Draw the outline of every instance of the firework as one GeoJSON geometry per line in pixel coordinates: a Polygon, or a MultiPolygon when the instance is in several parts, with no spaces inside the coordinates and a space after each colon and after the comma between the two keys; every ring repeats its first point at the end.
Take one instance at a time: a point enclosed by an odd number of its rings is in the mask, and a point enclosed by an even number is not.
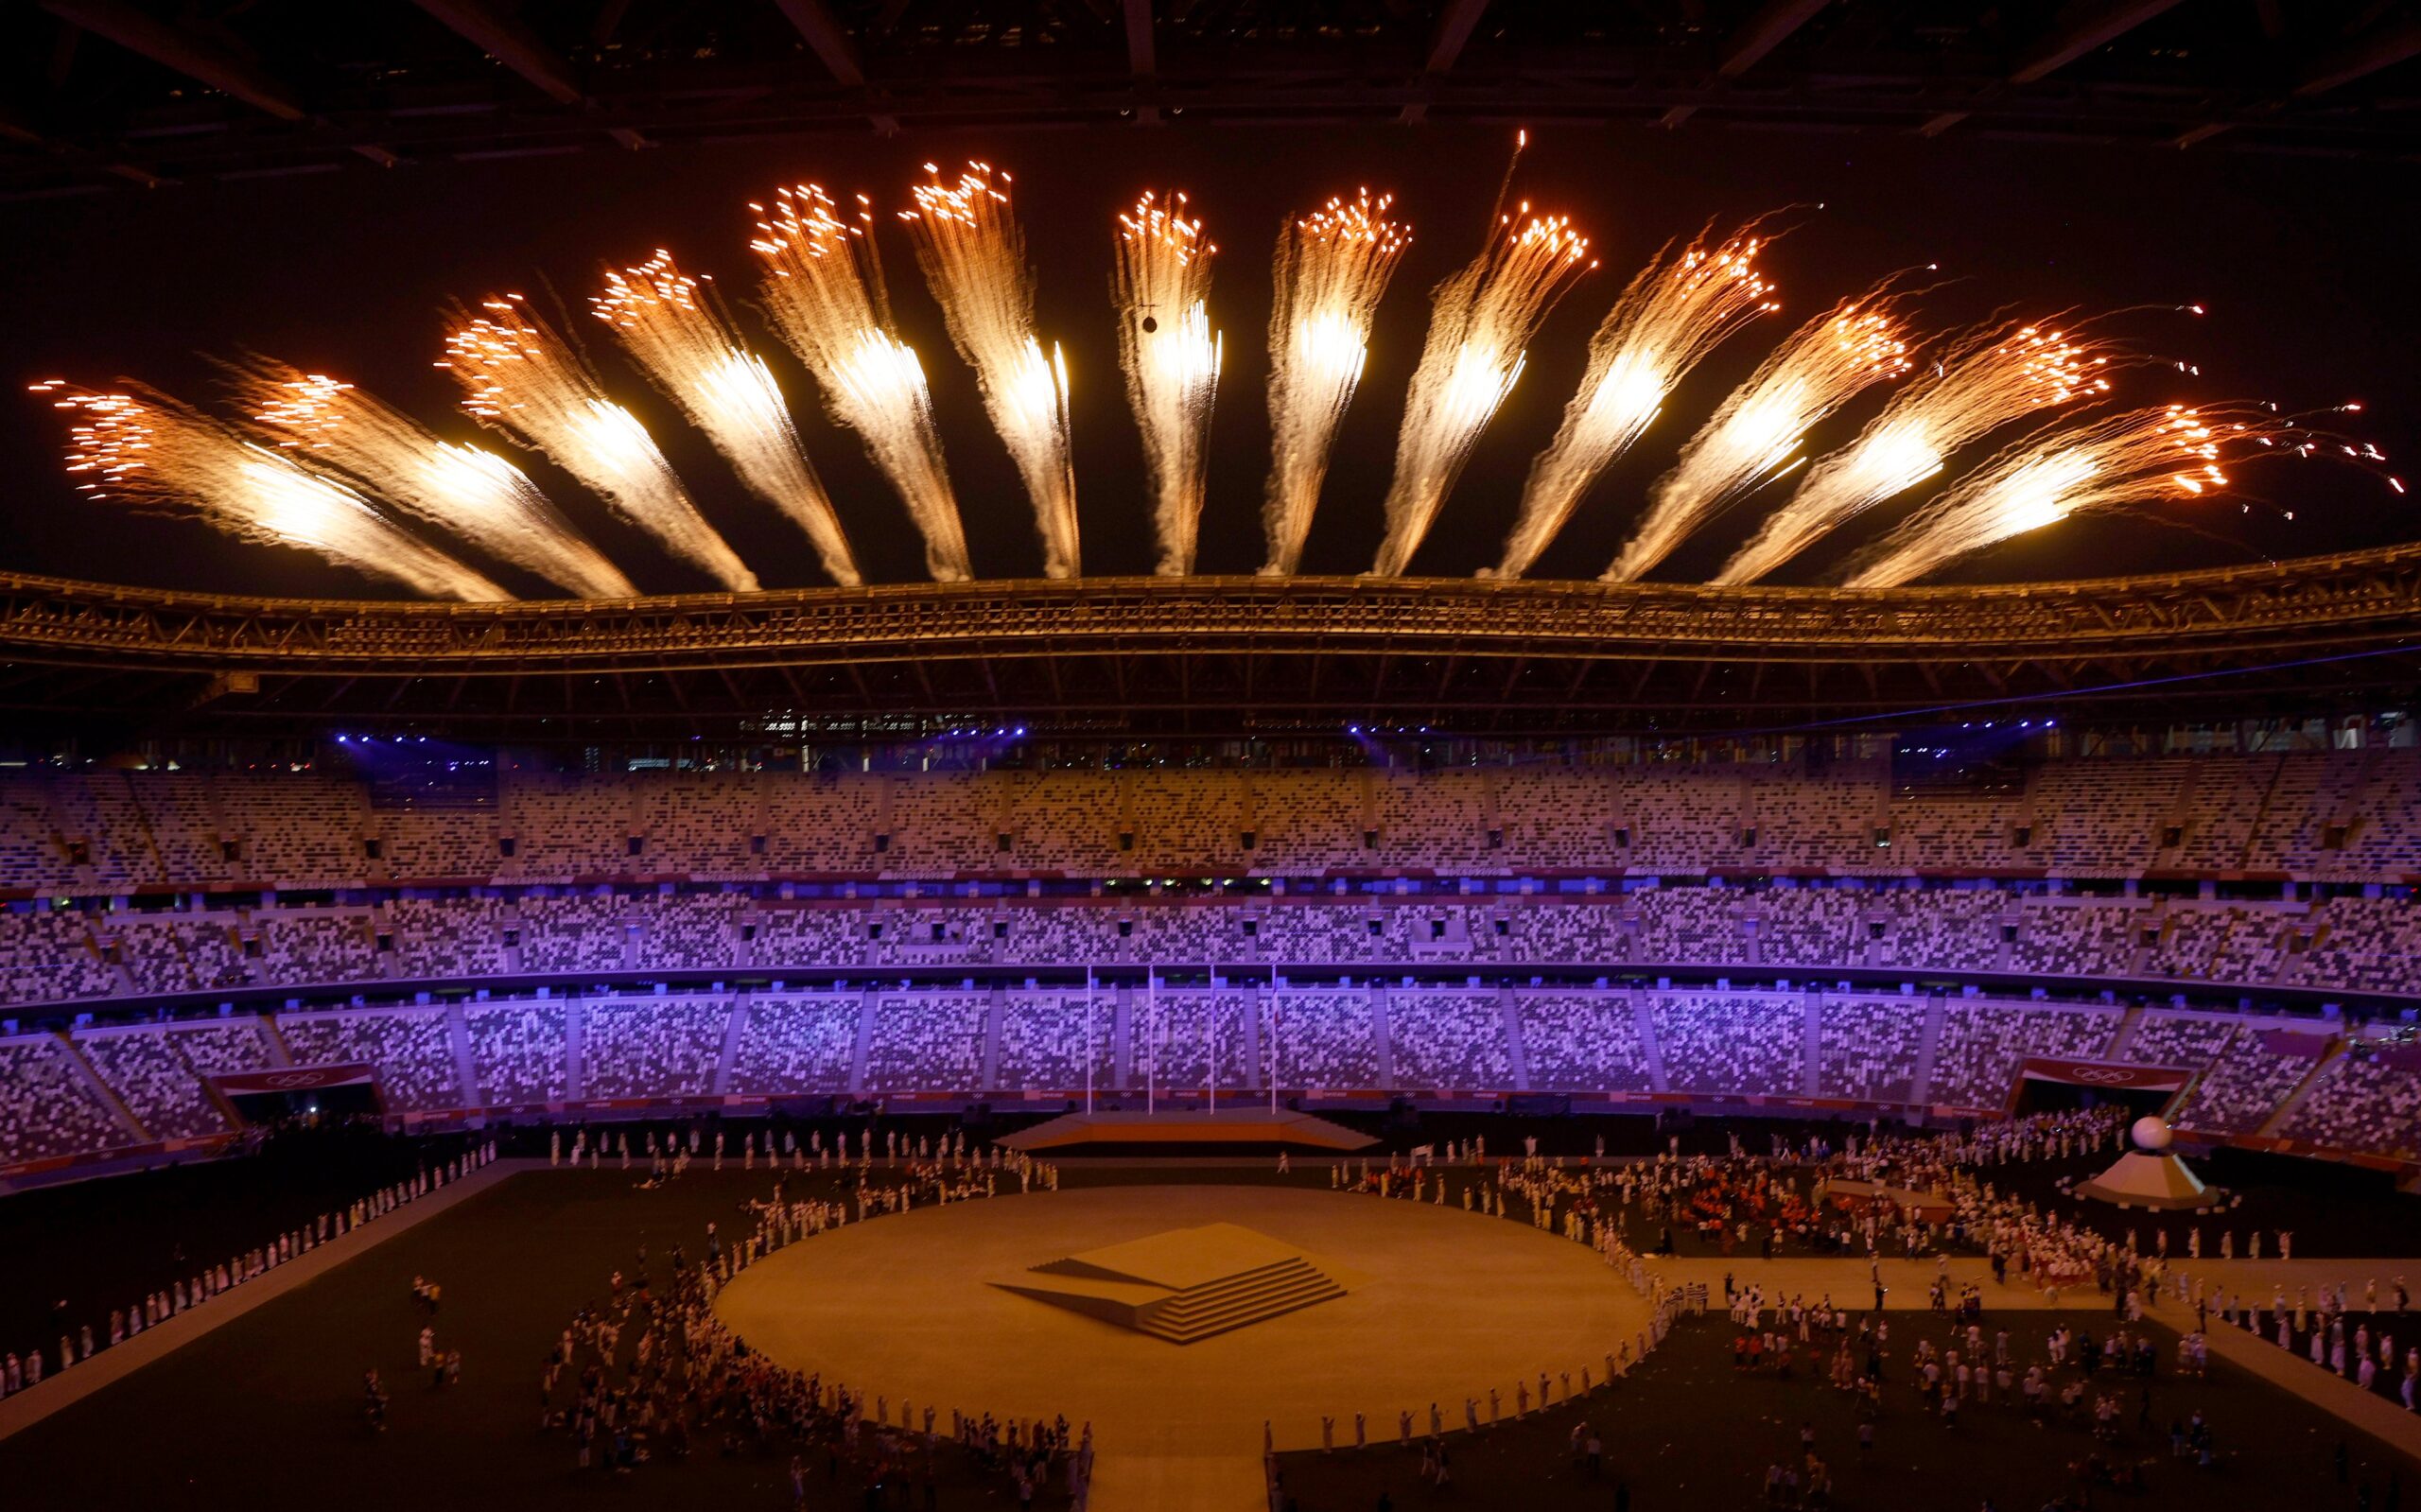
{"type": "Polygon", "coordinates": [[[592,313],[618,332],[639,368],[728,461],[744,485],[791,518],[808,536],[828,576],[846,587],[862,582],[835,511],[801,443],[780,389],[763,360],[746,348],[699,281],[680,272],[668,252],[660,249],[643,265],[606,272],[605,290],[592,301],[592,313]]]}
{"type": "Polygon", "coordinates": [[[1725,402],[1685,447],[1677,465],[1651,487],[1648,513],[1603,579],[1610,582],[1633,581],[1657,564],[1714,513],[1796,461],[1805,432],[1868,386],[1908,370],[1907,342],[1889,296],[1871,295],[1862,301],[1845,303],[1796,330],[1725,402]]]}
{"type": "Polygon", "coordinates": [[[1890,587],[1922,578],[1970,553],[2077,514],[2167,497],[2203,497],[2228,487],[2222,461],[2252,446],[2271,446],[2286,427],[2264,412],[2245,408],[2214,414],[2179,405],[2133,411],[2029,438],[2006,449],[1927,503],[1853,563],[1847,585],[1859,588],[1890,587]]]}
{"type": "Polygon", "coordinates": [[[987,411],[1013,459],[1033,503],[1050,578],[1074,577],[1081,569],[1065,362],[1055,345],[1046,356],[1035,330],[1032,274],[1006,188],[1011,177],[972,162],[953,184],[942,182],[936,165],[925,165],[932,182],[914,188],[914,211],[901,213],[912,228],[918,258],[957,349],[976,373],[987,411]]]}
{"type": "Polygon", "coordinates": [[[512,595],[465,565],[423,543],[384,516],[369,499],[337,480],[309,470],[282,450],[253,444],[192,408],[144,391],[94,392],[51,380],[33,386],[33,391],[52,396],[53,407],[75,414],[65,457],[82,493],[142,507],[195,513],[223,531],[250,540],[301,547],[368,574],[394,579],[424,594],[473,600],[506,600],[512,595]]]}
{"type": "Polygon", "coordinates": [[[1584,262],[1588,243],[1564,217],[1533,217],[1526,202],[1511,214],[1500,213],[1481,255],[1434,291],[1432,322],[1406,399],[1394,472],[1385,507],[1387,530],[1372,571],[1390,576],[1403,573],[1486,426],[1521,374],[1528,343],[1557,299],[1591,264],[1584,262]]]}
{"type": "Polygon", "coordinates": [[[484,301],[479,316],[455,310],[446,340],[447,367],[466,390],[464,408],[474,417],[530,449],[543,454],[681,558],[702,568],[733,591],[756,589],[757,578],[699,513],[643,426],[626,409],[609,400],[594,373],[566,340],[532,315],[519,294],[484,301]]]}
{"type": "Polygon", "coordinates": [[[1409,240],[1408,229],[1385,218],[1392,197],[1372,198],[1366,188],[1350,205],[1333,198],[1323,210],[1281,228],[1274,257],[1268,399],[1273,460],[1264,491],[1263,521],[1269,554],[1263,574],[1287,575],[1297,571],[1326,472],[1334,437],[1363,373],[1374,311],[1409,240]]]}
{"type": "Polygon", "coordinates": [[[772,207],[754,203],[759,235],[750,245],[768,264],[760,290],[768,322],[816,378],[834,422],[856,432],[898,494],[924,540],[927,570],[936,581],[964,582],[973,576],[963,527],[948,474],[924,373],[915,352],[899,339],[893,322],[864,197],[854,221],[844,220],[821,185],[802,184],[778,190],[772,207]]]}
{"type": "Polygon", "coordinates": [[[237,395],[259,428],[277,444],[301,452],[312,467],[333,473],[362,493],[381,498],[502,560],[529,570],[585,598],[635,598],[637,589],[564,517],[531,479],[503,459],[481,449],[439,440],[409,417],[352,385],[266,359],[253,359],[236,370],[237,395]]]}
{"type": "Polygon", "coordinates": [[[1656,419],[1672,390],[1708,353],[1749,321],[1780,307],[1754,265],[1764,241],[1750,225],[1712,248],[1703,236],[1676,252],[1669,243],[1625,288],[1594,336],[1583,378],[1552,443],[1532,461],[1518,515],[1495,575],[1517,578],[1528,569],[1569,519],[1593,483],[1656,419]]]}
{"type": "Polygon", "coordinates": [[[1822,536],[1872,507],[1940,473],[1947,457],[2001,426],[2046,409],[2100,396],[2111,387],[2104,374],[2116,344],[2030,325],[2001,325],[1977,333],[1953,347],[1924,375],[1898,392],[1850,445],[1817,461],[1787,503],[1768,516],[1757,534],[1712,580],[1720,584],[1744,583],[1764,577],[1822,536]]]}
{"type": "Polygon", "coordinates": [[[1163,575],[1183,576],[1193,569],[1205,483],[1208,434],[1223,351],[1223,338],[1210,327],[1206,303],[1216,247],[1201,238],[1202,221],[1186,217],[1187,200],[1181,193],[1163,200],[1148,190],[1130,212],[1120,216],[1112,296],[1119,312],[1121,356],[1130,405],[1141,435],[1160,549],[1157,571],[1163,575]]]}

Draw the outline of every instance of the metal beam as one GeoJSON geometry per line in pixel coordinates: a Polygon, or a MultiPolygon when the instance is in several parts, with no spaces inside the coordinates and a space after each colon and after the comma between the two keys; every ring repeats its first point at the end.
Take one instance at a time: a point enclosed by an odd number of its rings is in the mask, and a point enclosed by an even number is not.
{"type": "Polygon", "coordinates": [[[1423,71],[1431,75],[1441,75],[1451,71],[1486,10],[1489,0],[1449,0],[1433,31],[1423,71]]]}
{"type": "MultiPolygon", "coordinates": [[[[1450,0],[1433,29],[1423,67],[1423,78],[1434,78],[1451,71],[1487,9],[1489,0],[1450,0]]],[[[1426,102],[1417,101],[1405,105],[1399,118],[1402,124],[1418,124],[1425,117],[1426,102]]]]}
{"type": "MultiPolygon", "coordinates": [[[[559,104],[586,109],[592,102],[574,78],[570,64],[516,18],[498,9],[487,0],[415,0],[425,11],[559,104]]],[[[636,149],[650,145],[645,135],[627,128],[607,128],[606,134],[621,146],[636,149]]]]}
{"type": "MultiPolygon", "coordinates": [[[[1123,0],[1123,33],[1126,46],[1129,77],[1140,84],[1147,83],[1157,76],[1156,26],[1150,0],[1123,0]]],[[[1139,125],[1158,125],[1160,118],[1157,105],[1146,102],[1136,105],[1135,116],[1139,125]]]]}
{"type": "Polygon", "coordinates": [[[157,19],[123,0],[40,0],[45,9],[127,49],[201,82],[283,121],[302,121],[309,114],[294,95],[255,64],[178,26],[157,19]]]}
{"type": "Polygon", "coordinates": [[[855,43],[821,0],[775,0],[780,10],[839,83],[851,87],[861,86],[866,80],[855,43]]]}
{"type": "MultiPolygon", "coordinates": [[[[1734,78],[1747,72],[1822,9],[1829,0],[1768,0],[1733,33],[1718,61],[1715,76],[1719,79],[1734,78]]],[[[1666,110],[1655,124],[1665,129],[1679,128],[1698,111],[1696,105],[1679,104],[1666,110]]]]}
{"type": "Polygon", "coordinates": [[[1726,47],[1716,72],[1724,79],[1739,77],[1773,51],[1822,9],[1829,0],[1769,0],[1739,28],[1726,47]]]}
{"type": "Polygon", "coordinates": [[[2409,20],[2317,60],[2300,71],[2291,95],[2301,99],[2323,94],[2421,55],[2421,20],[2409,20]]]}
{"type": "Polygon", "coordinates": [[[2057,27],[2029,49],[2010,76],[2012,82],[2031,83],[2096,50],[2176,6],[2180,0],[2099,0],[2096,3],[2073,5],[2064,11],[2057,27]]]}
{"type": "Polygon", "coordinates": [[[502,12],[485,0],[415,0],[420,9],[560,104],[584,104],[586,96],[571,77],[570,65],[516,18],[502,12]]]}
{"type": "MultiPolygon", "coordinates": [[[[863,88],[867,81],[858,46],[822,0],[776,0],[778,8],[836,81],[847,88],[863,88]]],[[[897,134],[900,125],[895,116],[878,113],[868,117],[880,134],[897,134]]]]}

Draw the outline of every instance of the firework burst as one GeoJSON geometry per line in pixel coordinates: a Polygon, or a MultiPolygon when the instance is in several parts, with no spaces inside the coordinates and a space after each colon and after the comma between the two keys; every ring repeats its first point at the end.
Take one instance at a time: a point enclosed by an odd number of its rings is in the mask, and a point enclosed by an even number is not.
{"type": "Polygon", "coordinates": [[[1381,576],[1403,573],[1483,431],[1521,374],[1528,343],[1556,301],[1591,264],[1585,261],[1587,242],[1564,217],[1534,217],[1525,202],[1513,213],[1500,213],[1485,249],[1474,261],[1438,286],[1433,296],[1433,314],[1422,355],[1408,391],[1385,512],[1387,530],[1372,570],[1381,576]]]}
{"type": "Polygon", "coordinates": [[[1374,312],[1410,239],[1408,229],[1385,218],[1392,197],[1372,198],[1366,188],[1351,204],[1332,198],[1319,213],[1289,222],[1280,232],[1274,257],[1268,398],[1273,457],[1264,493],[1263,523],[1269,551],[1263,575],[1290,575],[1298,569],[1337,430],[1363,374],[1374,312]]]}
{"type": "Polygon", "coordinates": [[[298,547],[369,575],[388,577],[429,596],[476,600],[504,600],[513,595],[466,565],[417,539],[383,515],[368,497],[304,466],[283,450],[253,444],[208,417],[165,397],[138,391],[96,393],[50,379],[31,389],[74,416],[66,450],[67,470],[90,497],[172,512],[196,513],[221,530],[255,542],[298,547]]]}
{"type": "Polygon", "coordinates": [[[1685,447],[1677,465],[1652,486],[1647,515],[1603,578],[1610,582],[1633,581],[1661,562],[1679,543],[1721,508],[1796,461],[1806,431],[1872,383],[1906,373],[1909,366],[1907,339],[1890,295],[1871,294],[1863,300],[1844,303],[1795,331],[1720,408],[1685,447]]]}
{"type": "Polygon", "coordinates": [[[1862,589],[1908,583],[1977,550],[2084,513],[2170,497],[2205,498],[2230,486],[2222,464],[2256,447],[2275,447],[2289,427],[2263,411],[2240,406],[2217,413],[2174,405],[2133,411],[2029,438],[2006,449],[1925,505],[1853,562],[1846,585],[1862,589]]]}
{"type": "Polygon", "coordinates": [[[1786,504],[1768,516],[1759,531],[1711,581],[1720,584],[1744,583],[1762,578],[1839,526],[1941,472],[1948,456],[1996,429],[2044,410],[2099,397],[2110,390],[2104,372],[2118,349],[2116,343],[2030,325],[1991,327],[1958,342],[1922,376],[1898,391],[1850,445],[1817,461],[1786,504]]]}
{"type": "Polygon", "coordinates": [[[1186,217],[1187,197],[1178,193],[1164,200],[1147,190],[1131,211],[1120,216],[1112,296],[1119,312],[1121,357],[1130,404],[1141,435],[1154,502],[1161,575],[1184,576],[1193,569],[1206,480],[1208,435],[1223,352],[1223,339],[1210,325],[1206,304],[1216,246],[1202,239],[1202,221],[1186,217]]]}
{"type": "Polygon", "coordinates": [[[519,565],[583,598],[635,598],[638,591],[559,511],[524,473],[492,452],[440,440],[409,417],[349,383],[257,357],[235,369],[236,395],[260,431],[277,445],[300,452],[311,466],[340,476],[348,484],[460,537],[494,558],[519,565]]]}
{"type": "Polygon", "coordinates": [[[963,526],[949,478],[926,378],[916,353],[899,338],[891,316],[866,200],[861,196],[855,220],[844,220],[821,185],[802,184],[778,190],[772,207],[754,203],[759,235],[750,244],[768,265],[760,289],[765,315],[775,330],[815,377],[833,421],[859,433],[873,460],[893,484],[924,540],[927,571],[938,581],[964,582],[973,576],[963,526]]]}
{"type": "Polygon", "coordinates": [[[672,551],[737,592],[757,589],[757,578],[700,513],[638,419],[608,398],[596,375],[566,340],[537,319],[518,294],[485,301],[478,316],[456,310],[446,340],[447,367],[465,390],[464,408],[474,417],[531,450],[541,453],[672,551]]]}
{"type": "Polygon", "coordinates": [[[1673,389],[1713,349],[1748,322],[1780,307],[1754,264],[1764,243],[1752,224],[1715,246],[1703,236],[1677,252],[1669,243],[1625,288],[1593,338],[1584,375],[1553,440],[1532,463],[1516,520],[1494,575],[1513,578],[1524,574],[1569,519],[1593,483],[1654,422],[1673,389]]]}
{"type": "Polygon", "coordinates": [[[1033,284],[1023,239],[1006,191],[1011,177],[972,162],[954,182],[944,182],[935,165],[925,165],[932,181],[914,189],[914,210],[901,213],[913,231],[919,261],[957,348],[976,374],[986,408],[1019,473],[1034,506],[1050,578],[1072,578],[1081,572],[1066,365],[1056,345],[1046,356],[1035,331],[1033,284]]]}
{"type": "Polygon", "coordinates": [[[606,272],[606,288],[591,302],[594,315],[615,329],[640,368],[729,461],[744,485],[788,516],[808,535],[828,577],[847,587],[862,582],[836,513],[802,445],[780,389],[763,360],[747,349],[699,281],[680,272],[668,252],[659,250],[642,265],[606,272]]]}

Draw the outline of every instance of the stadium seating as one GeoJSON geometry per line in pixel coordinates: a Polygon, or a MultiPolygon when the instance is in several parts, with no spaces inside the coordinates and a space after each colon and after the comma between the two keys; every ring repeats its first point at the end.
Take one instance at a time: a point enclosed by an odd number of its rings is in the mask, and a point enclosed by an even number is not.
{"type": "Polygon", "coordinates": [[[1650,1068],[1640,1035],[1635,1010],[1629,994],[1527,990],[1515,995],[1531,1088],[1542,1091],[1644,1091],[1650,1087],[1650,1068]]]}
{"type": "Polygon", "coordinates": [[[2421,1156],[2421,1076],[2406,1059],[2391,1059],[2369,1045],[2354,1046],[2323,1071],[2300,1105],[2285,1120],[2281,1134],[2330,1149],[2357,1151],[2409,1159],[2421,1156]]]}
{"type": "Polygon", "coordinates": [[[872,1036],[868,1043],[865,1073],[868,1086],[903,1091],[968,1093],[981,1086],[990,1005],[988,996],[971,993],[884,994],[878,998],[872,1036]]]}
{"type": "Polygon", "coordinates": [[[2119,1022],[2116,1013],[2088,1009],[1960,1001],[1949,1006],[1929,1092],[1932,1102],[1965,1108],[1995,1110],[2007,1105],[2022,1061],[2030,1056],[2099,1058],[2107,1052],[2119,1022]]]}
{"type": "Polygon", "coordinates": [[[592,1101],[703,1097],[711,1093],[731,1010],[727,999],[717,998],[593,999],[583,1005],[581,1069],[583,1097],[592,1101]]]}
{"type": "Polygon", "coordinates": [[[1427,1094],[1468,1089],[1594,1095],[1664,1092],[1710,1100],[1812,1095],[1865,1105],[1941,1104],[1986,1111],[2005,1104],[2025,1056],[2109,1058],[2195,1072],[2175,1115],[2181,1129],[2221,1138],[2274,1134],[2317,1146],[2411,1159],[2421,1088],[2409,1048],[2366,1042],[2329,1061],[2340,1041],[2330,1021],[2160,1008],[2128,1017],[2117,1009],[2052,1002],[1877,993],[1290,985],[1280,989],[1102,986],[1089,998],[1080,990],[761,991],[475,1000],[454,1007],[371,1007],[152,1022],[1,1040],[0,1090],[26,1109],[0,1158],[43,1159],[226,1132],[208,1077],[283,1064],[371,1063],[388,1110],[416,1113],[593,1102],[636,1106],[671,1099],[921,1094],[1062,1097],[1095,1090],[1264,1091],[1273,1054],[1281,1086],[1427,1094]]]}
{"type": "MultiPolygon", "coordinates": [[[[1018,993],[1005,998],[1001,1015],[998,1062],[991,1085],[1009,1090],[1115,1086],[1115,1007],[1106,994],[1060,993],[1038,994],[1018,993]]],[[[1160,996],[1163,1021],[1153,1040],[1160,1051],[1160,1074],[1197,1086],[1198,1064],[1206,1062],[1198,1014],[1181,1019],[1172,1012],[1174,993],[1160,996]],[[1172,1053],[1186,1044],[1192,1056],[1172,1053]]]]}
{"type": "Polygon", "coordinates": [[[1820,1010],[1818,1092],[1822,1097],[1890,1104],[1916,1102],[1926,1006],[1919,999],[1898,997],[1846,996],[1826,998],[1820,1010]]]}
{"type": "Polygon", "coordinates": [[[1504,1004],[1496,992],[1399,990],[1388,992],[1386,1002],[1392,1055],[1391,1083],[1399,1088],[1481,1088],[1511,1086],[1513,1079],[1504,1004]]]}
{"type": "Polygon", "coordinates": [[[2179,1125],[2212,1137],[2273,1136],[2377,1155],[2408,1148],[2414,1079],[2394,1045],[2327,1057],[2363,1005],[2328,1027],[2194,1008],[2116,1009],[2059,1000],[2062,978],[2229,990],[2421,994],[2421,912],[2402,882],[2421,866],[2421,752],[2071,760],[1974,792],[1900,789],[1881,763],[1548,764],[1402,769],[650,773],[576,779],[512,767],[460,807],[384,807],[364,785],[330,773],[15,772],[0,784],[0,999],[73,1036],[17,1035],[7,1071],[26,1108],[1,1152],[34,1159],[224,1131],[208,1075],[283,1063],[373,1062],[390,1111],[734,1096],[1060,1094],[1144,1085],[1288,1087],[1792,1097],[1997,1109],[2026,1055],[2115,1057],[2191,1070],[2179,1125]],[[2053,983],[2043,1002],[1836,987],[1825,973],[1860,970],[2053,983]],[[1767,972],[1824,992],[1642,984],[1666,968],[1767,972]],[[282,989],[365,1005],[241,1016],[282,989]],[[1248,873],[1288,879],[1239,895],[1160,883],[1248,873]],[[570,978],[579,1000],[511,996],[514,975],[570,978]],[[1373,871],[1471,878],[1459,890],[1322,876],[1373,871]],[[446,1007],[410,999],[441,982],[503,994],[446,1007]],[[718,995],[656,994],[652,972],[698,973],[718,995]],[[159,1021],[160,999],[213,1009],[232,1017],[159,1021]],[[987,872],[1072,880],[969,887],[987,872]],[[89,1027],[44,1004],[105,1005],[89,1027]]]}
{"type": "Polygon", "coordinates": [[[50,1034],[0,1039],[0,1163],[60,1158],[133,1144],[135,1138],[116,1120],[90,1084],[63,1040],[50,1034]]]}
{"type": "Polygon", "coordinates": [[[742,1094],[785,1095],[841,1092],[849,1089],[862,1007],[861,994],[828,994],[820,996],[759,998],[748,1000],[732,1071],[730,1091],[742,1094]]]}
{"type": "Polygon", "coordinates": [[[434,1008],[380,1011],[319,1013],[280,1017],[278,1027],[297,1065],[316,1066],[363,1062],[377,1067],[378,1088],[390,1108],[405,1111],[445,1109],[464,1106],[464,1093],[444,1012],[434,1008]]]}
{"type": "Polygon", "coordinates": [[[557,1004],[516,1004],[470,1006],[464,1013],[475,1080],[475,1104],[492,1106],[560,1103],[570,1095],[566,1008],[557,1004]]]}
{"type": "Polygon", "coordinates": [[[1650,1000],[1654,1028],[1664,1064],[1667,1083],[1673,1089],[1696,1092],[1794,1096],[1806,1091],[1807,1007],[1791,995],[1728,993],[1660,993],[1650,1000]]]}

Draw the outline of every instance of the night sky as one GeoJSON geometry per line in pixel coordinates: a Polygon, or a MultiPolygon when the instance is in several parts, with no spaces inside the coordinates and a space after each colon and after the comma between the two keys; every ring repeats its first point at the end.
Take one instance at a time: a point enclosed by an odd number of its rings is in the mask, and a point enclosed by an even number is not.
{"type": "MultiPolygon", "coordinates": [[[[772,587],[820,582],[803,536],[736,484],[721,461],[632,370],[584,307],[604,262],[634,264],[663,245],[692,273],[716,273],[751,340],[775,367],[871,582],[921,578],[921,550],[894,495],[753,312],[748,200],[799,179],[876,199],[898,320],[925,359],[979,577],[1038,574],[1030,508],[918,274],[897,210],[924,163],[984,157],[1011,172],[1038,273],[1038,324],[1069,355],[1086,569],[1095,575],[1148,572],[1155,558],[1138,440],[1123,396],[1108,287],[1114,217],[1147,185],[1186,190],[1221,251],[1210,304],[1227,340],[1199,569],[1248,573],[1263,559],[1258,511],[1268,449],[1263,390],[1271,243],[1283,217],[1362,185],[1394,193],[1416,235],[1383,309],[1306,554],[1307,572],[1360,572],[1375,552],[1402,399],[1426,326],[1429,288],[1473,254],[1510,146],[1510,131],[1453,129],[1191,130],[1163,128],[767,143],[425,166],[182,187],[0,207],[0,256],[11,296],[5,367],[15,386],[54,375],[99,387],[120,374],[223,410],[212,359],[249,349],[361,384],[455,439],[479,439],[438,357],[444,302],[554,284],[617,395],[642,415],[711,519],[772,587]]],[[[2406,468],[2421,440],[2412,169],[2268,156],[1700,130],[1550,128],[1533,133],[1516,195],[1574,217],[1603,262],[1558,308],[1415,564],[1417,572],[1460,577],[1495,559],[1527,465],[1572,394],[1589,335],[1629,275],[1667,237],[1796,204],[1795,228],[1764,259],[1786,308],[1721,349],[1598,487],[1533,575],[1594,577],[1615,553],[1645,491],[1707,411],[1788,326],[1897,269],[1941,265],[1913,323],[1932,334],[1992,316],[2154,305],[2112,326],[2149,350],[2199,364],[2199,378],[2158,368],[2120,375],[2121,403],[2256,398],[2310,410],[2359,399],[2368,410],[2338,423],[2406,468]]],[[[2275,463],[2240,470],[2254,512],[2231,500],[2065,523],[1971,562],[1965,580],[2015,580],[2229,565],[2421,537],[2408,500],[2351,465],[2275,463]]],[[[299,552],[235,544],[204,527],[84,502],[57,465],[62,416],[23,395],[0,408],[7,569],[215,591],[358,596],[396,592],[299,552]]],[[[548,466],[493,436],[649,592],[709,587],[548,466]]],[[[1703,533],[1656,575],[1690,579],[1715,566],[1785,489],[1769,489],[1703,533]]],[[[1803,559],[1784,581],[1814,582],[1915,495],[1803,559]]],[[[1881,401],[1875,390],[1815,434],[1816,451],[1846,442],[1881,401]]],[[[543,584],[500,569],[500,581],[539,597],[543,584]]]]}

